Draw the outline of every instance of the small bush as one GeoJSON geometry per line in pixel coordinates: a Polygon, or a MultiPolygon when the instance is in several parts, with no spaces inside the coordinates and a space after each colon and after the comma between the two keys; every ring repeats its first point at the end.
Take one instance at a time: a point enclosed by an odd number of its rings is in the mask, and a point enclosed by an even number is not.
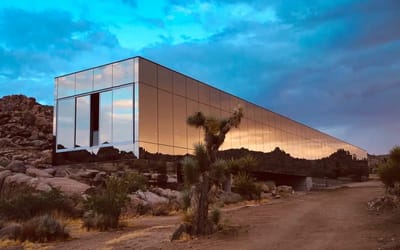
{"type": "Polygon", "coordinates": [[[211,211],[210,218],[210,219],[215,225],[219,225],[221,214],[219,209],[215,208],[211,211]]]}
{"type": "Polygon", "coordinates": [[[127,186],[128,192],[131,193],[135,192],[139,190],[146,190],[147,188],[148,182],[148,178],[138,173],[133,172],[131,173],[127,173],[124,177],[124,181],[126,182],[127,186]]]}
{"type": "Polygon", "coordinates": [[[58,240],[63,240],[69,238],[69,233],[64,224],[63,224],[58,221],[53,217],[49,215],[44,215],[35,217],[25,222],[22,226],[18,239],[22,241],[28,240],[34,242],[48,242],[58,240]]]}
{"type": "Polygon", "coordinates": [[[75,210],[71,201],[59,190],[54,188],[48,192],[38,192],[28,187],[22,187],[11,194],[9,194],[5,197],[0,198],[0,218],[7,220],[26,220],[38,215],[42,215],[47,213],[51,213],[56,211],[71,215],[75,213],[75,210]]]}
{"type": "Polygon", "coordinates": [[[190,206],[191,202],[191,197],[190,190],[186,189],[182,191],[182,197],[181,195],[182,203],[182,208],[185,212],[190,206]]]}
{"type": "Polygon", "coordinates": [[[262,189],[260,185],[258,185],[250,175],[245,172],[240,172],[239,174],[235,176],[234,180],[234,184],[237,192],[241,195],[247,199],[258,199],[260,198],[262,189]]]}
{"type": "Polygon", "coordinates": [[[388,188],[393,188],[395,184],[396,183],[400,183],[400,147],[396,146],[391,150],[390,155],[388,161],[379,166],[378,170],[378,174],[381,180],[385,185],[388,188]]]}
{"type": "Polygon", "coordinates": [[[84,206],[87,211],[83,219],[84,224],[82,225],[88,230],[95,228],[103,231],[111,228],[117,228],[120,215],[121,215],[122,210],[126,205],[129,200],[128,193],[128,186],[125,180],[120,178],[114,177],[109,177],[106,181],[106,188],[102,190],[97,194],[90,195],[84,203],[84,206]]]}
{"type": "Polygon", "coordinates": [[[199,165],[195,159],[191,157],[184,157],[181,163],[183,167],[183,172],[184,182],[187,187],[195,183],[197,183],[200,175],[200,172],[199,165]]]}

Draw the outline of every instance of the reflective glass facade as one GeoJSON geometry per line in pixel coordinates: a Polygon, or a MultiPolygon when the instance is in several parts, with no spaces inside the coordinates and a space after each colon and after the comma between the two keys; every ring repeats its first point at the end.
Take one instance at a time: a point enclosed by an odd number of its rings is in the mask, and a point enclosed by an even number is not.
{"type": "Polygon", "coordinates": [[[244,109],[244,117],[239,128],[231,130],[220,150],[244,148],[254,151],[271,152],[277,147],[294,157],[306,159],[319,159],[330,155],[340,149],[348,151],[359,160],[367,157],[366,151],[285,117],[217,89],[184,75],[140,57],[136,57],[125,60],[63,76],[55,78],[56,89],[55,118],[56,153],[84,150],[94,155],[102,148],[111,146],[121,151],[130,153],[137,157],[143,152],[154,154],[181,155],[192,153],[193,145],[202,140],[201,130],[186,125],[186,118],[197,111],[217,117],[227,117],[238,104],[244,109]]]}

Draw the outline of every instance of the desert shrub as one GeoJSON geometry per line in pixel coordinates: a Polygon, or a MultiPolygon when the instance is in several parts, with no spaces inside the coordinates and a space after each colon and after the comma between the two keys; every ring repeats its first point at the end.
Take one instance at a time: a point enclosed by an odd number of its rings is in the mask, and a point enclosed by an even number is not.
{"type": "Polygon", "coordinates": [[[378,174],[381,180],[385,185],[388,188],[393,188],[395,184],[395,183],[399,182],[400,184],[400,147],[396,146],[391,150],[388,161],[387,161],[379,166],[378,170],[378,174]]]}
{"type": "Polygon", "coordinates": [[[184,182],[187,187],[188,187],[197,182],[199,178],[200,174],[199,164],[197,163],[196,159],[187,156],[182,159],[183,173],[184,182]]]}
{"type": "Polygon", "coordinates": [[[69,215],[75,214],[75,210],[71,200],[65,196],[62,192],[54,188],[47,192],[38,192],[28,187],[22,187],[11,194],[0,198],[0,217],[6,220],[26,220],[35,216],[57,211],[69,215]]]}
{"type": "Polygon", "coordinates": [[[211,179],[215,185],[219,185],[223,184],[223,182],[227,180],[228,177],[226,176],[229,174],[228,169],[228,165],[226,161],[221,159],[219,159],[211,165],[210,175],[211,179]]]}
{"type": "Polygon", "coordinates": [[[119,220],[122,210],[127,204],[129,200],[128,193],[128,185],[124,179],[111,176],[106,181],[106,188],[95,194],[89,195],[84,202],[84,206],[86,210],[83,220],[83,226],[88,230],[93,228],[98,229],[103,231],[112,228],[117,228],[119,220]]]}
{"type": "Polygon", "coordinates": [[[190,190],[186,189],[182,191],[181,202],[182,200],[181,205],[182,203],[182,208],[185,212],[190,206],[191,202],[191,197],[190,190]]]}
{"type": "Polygon", "coordinates": [[[256,183],[255,181],[248,173],[244,172],[241,172],[235,176],[234,179],[234,184],[236,191],[237,192],[247,199],[259,199],[261,195],[261,190],[262,192],[261,186],[256,183]]]}
{"type": "Polygon", "coordinates": [[[219,225],[221,214],[220,210],[218,208],[214,208],[211,212],[210,215],[210,219],[215,225],[219,225]]]}
{"type": "Polygon", "coordinates": [[[28,240],[34,242],[48,242],[56,240],[63,240],[69,238],[69,232],[66,228],[64,224],[55,219],[53,216],[46,214],[47,215],[38,216],[31,219],[23,223],[20,234],[16,237],[22,241],[28,240]]]}
{"type": "Polygon", "coordinates": [[[148,178],[145,176],[135,172],[130,172],[132,173],[127,173],[124,177],[124,181],[126,182],[127,186],[128,192],[131,193],[135,192],[139,190],[146,190],[147,188],[148,182],[148,178]]]}

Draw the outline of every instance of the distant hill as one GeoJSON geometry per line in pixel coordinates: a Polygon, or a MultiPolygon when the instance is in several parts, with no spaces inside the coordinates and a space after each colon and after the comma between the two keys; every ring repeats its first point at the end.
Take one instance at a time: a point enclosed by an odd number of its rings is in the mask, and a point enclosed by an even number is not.
{"type": "Polygon", "coordinates": [[[51,165],[51,153],[53,137],[52,135],[53,107],[37,103],[35,99],[27,97],[23,95],[13,95],[0,98],[0,166],[5,166],[13,160],[19,160],[36,167],[45,167],[51,165]]]}

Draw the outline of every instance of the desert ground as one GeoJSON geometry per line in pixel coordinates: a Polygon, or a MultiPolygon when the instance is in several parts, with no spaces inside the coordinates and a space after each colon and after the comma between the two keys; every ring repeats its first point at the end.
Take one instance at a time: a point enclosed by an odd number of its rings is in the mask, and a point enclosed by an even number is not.
{"type": "Polygon", "coordinates": [[[69,241],[38,245],[36,247],[51,249],[181,249],[325,249],[400,249],[400,216],[393,212],[389,211],[382,212],[370,211],[366,202],[382,195],[384,191],[383,185],[377,180],[351,184],[337,189],[299,193],[292,196],[267,202],[240,204],[223,208],[222,213],[222,221],[225,226],[223,231],[210,236],[171,242],[170,237],[181,220],[181,215],[163,216],[155,217],[147,216],[124,220],[126,225],[122,230],[110,232],[87,232],[79,228],[78,224],[70,224],[73,238],[69,241]]]}

